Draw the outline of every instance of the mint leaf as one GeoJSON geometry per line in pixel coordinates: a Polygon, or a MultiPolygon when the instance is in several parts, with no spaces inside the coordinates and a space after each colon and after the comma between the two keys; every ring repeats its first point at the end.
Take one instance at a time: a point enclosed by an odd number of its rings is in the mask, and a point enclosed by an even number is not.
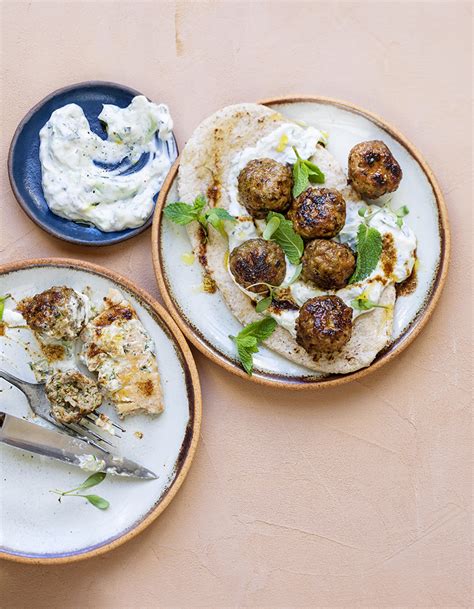
{"type": "Polygon", "coordinates": [[[235,343],[240,360],[247,374],[252,375],[253,367],[253,354],[258,352],[258,346],[261,342],[269,337],[274,331],[277,324],[273,318],[266,317],[261,320],[249,324],[241,330],[237,336],[229,336],[235,343]]]}
{"type": "Polygon", "coordinates": [[[370,275],[370,274],[376,267],[382,251],[382,237],[380,233],[377,229],[367,226],[364,222],[359,225],[357,236],[357,258],[356,269],[349,281],[350,285],[361,281],[370,275]]]}
{"type": "Polygon", "coordinates": [[[106,472],[96,472],[88,477],[76,490],[83,490],[97,485],[103,481],[106,476],[106,472]]]}
{"type": "Polygon", "coordinates": [[[90,475],[80,486],[67,491],[51,490],[52,493],[59,495],[59,501],[61,501],[61,497],[84,497],[93,505],[99,509],[104,510],[108,508],[110,504],[107,500],[97,495],[84,495],[77,492],[78,491],[87,489],[97,485],[103,481],[106,476],[106,472],[97,472],[90,475]]]}
{"type": "Polygon", "coordinates": [[[210,208],[204,215],[205,222],[211,224],[214,228],[220,232],[222,236],[226,236],[224,225],[224,221],[236,222],[236,219],[228,213],[225,209],[219,208],[210,208]]]}
{"type": "Polygon", "coordinates": [[[304,163],[308,170],[309,175],[308,175],[310,183],[324,183],[325,179],[324,173],[314,164],[307,159],[304,163]]]}
{"type": "Polygon", "coordinates": [[[325,179],[325,175],[315,164],[308,160],[302,159],[295,147],[292,147],[296,155],[297,159],[293,167],[293,197],[295,198],[308,188],[310,182],[313,183],[324,183],[325,179]]]}
{"type": "Polygon", "coordinates": [[[267,297],[262,299],[256,304],[255,309],[256,313],[261,313],[267,309],[271,304],[273,299],[273,294],[271,294],[267,297]]]}
{"type": "Polygon", "coordinates": [[[194,206],[181,202],[177,202],[167,205],[164,209],[164,214],[166,218],[177,224],[182,225],[186,225],[193,221],[198,219],[198,210],[194,206]]]}
{"type": "Polygon", "coordinates": [[[263,239],[268,240],[271,238],[274,233],[278,228],[280,224],[280,219],[277,217],[272,217],[268,223],[267,224],[263,233],[263,239]]]}
{"type": "Polygon", "coordinates": [[[293,167],[293,186],[292,193],[294,198],[298,197],[309,185],[309,172],[307,168],[301,161],[297,160],[293,167]]]}
{"type": "Polygon", "coordinates": [[[85,498],[95,507],[99,509],[103,510],[107,509],[110,505],[110,503],[105,499],[97,495],[78,495],[76,496],[81,496],[85,498]]]}
{"type": "Polygon", "coordinates": [[[278,226],[272,234],[271,239],[277,242],[283,250],[291,263],[297,265],[299,263],[304,250],[304,243],[302,238],[294,230],[292,222],[286,219],[282,214],[275,212],[270,212],[267,216],[267,223],[271,222],[273,218],[278,218],[280,222],[278,226]]]}
{"type": "Polygon", "coordinates": [[[296,266],[295,271],[293,275],[290,279],[286,285],[287,286],[289,286],[293,284],[299,277],[301,273],[302,269],[302,265],[301,263],[296,266]]]}
{"type": "Polygon", "coordinates": [[[220,220],[225,220],[235,222],[236,220],[235,216],[230,215],[228,211],[222,208],[211,208],[206,212],[209,222],[211,222],[211,217],[216,218],[220,220]]]}
{"type": "Polygon", "coordinates": [[[163,213],[168,219],[177,224],[186,225],[193,221],[199,222],[207,232],[208,223],[225,235],[223,221],[235,221],[237,220],[224,209],[220,208],[211,208],[203,213],[204,208],[207,204],[206,198],[199,194],[192,205],[181,202],[177,202],[169,204],[164,208],[163,213]]]}

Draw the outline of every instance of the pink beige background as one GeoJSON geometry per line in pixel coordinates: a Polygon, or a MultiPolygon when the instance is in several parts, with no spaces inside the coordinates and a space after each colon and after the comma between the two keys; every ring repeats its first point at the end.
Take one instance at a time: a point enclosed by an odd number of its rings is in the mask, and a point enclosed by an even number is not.
{"type": "Polygon", "coordinates": [[[237,379],[195,353],[203,384],[204,416],[201,441],[190,474],[174,502],[156,523],[130,543],[98,559],[56,568],[1,563],[0,604],[6,609],[141,609],[365,607],[470,607],[471,362],[470,353],[471,291],[468,284],[472,238],[470,173],[471,5],[467,3],[255,2],[2,2],[1,261],[48,256],[63,256],[93,261],[123,273],[159,298],[151,264],[150,232],[110,249],[84,249],[55,240],[35,226],[18,207],[7,183],[6,160],[9,143],[18,122],[34,103],[56,88],[90,78],[123,82],[171,106],[180,147],[200,120],[224,104],[292,94],[317,94],[345,99],[375,111],[406,134],[422,152],[439,179],[450,213],[453,246],[451,271],[440,304],[425,332],[392,364],[361,381],[340,388],[295,394],[265,388],[237,379]]]}

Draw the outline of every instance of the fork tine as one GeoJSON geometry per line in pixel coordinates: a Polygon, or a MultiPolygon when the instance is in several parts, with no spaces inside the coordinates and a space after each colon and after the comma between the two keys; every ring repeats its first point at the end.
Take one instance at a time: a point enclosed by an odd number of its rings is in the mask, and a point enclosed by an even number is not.
{"type": "Polygon", "coordinates": [[[75,423],[73,427],[71,424],[71,428],[76,427],[80,429],[82,434],[90,438],[91,436],[100,441],[113,447],[115,446],[112,443],[101,436],[99,434],[80,423],[75,423]]]}
{"type": "Polygon", "coordinates": [[[60,431],[66,433],[72,437],[78,438],[91,445],[99,449],[106,454],[110,454],[110,452],[100,445],[91,439],[81,435],[79,435],[77,431],[63,424],[59,424],[51,417],[40,417],[45,419],[60,431]]]}
{"type": "MultiPolygon", "coordinates": [[[[110,419],[109,420],[111,424],[111,425],[119,430],[124,433],[126,432],[126,430],[116,423],[110,419]]],[[[85,416],[85,418],[92,422],[92,423],[97,424],[96,422],[99,417],[94,418],[93,415],[90,414],[85,416]]]]}
{"type": "Polygon", "coordinates": [[[82,433],[82,430],[76,430],[71,426],[67,425],[63,425],[60,429],[67,430],[68,434],[81,440],[99,449],[106,454],[111,454],[108,450],[96,442],[89,436],[82,433]]]}

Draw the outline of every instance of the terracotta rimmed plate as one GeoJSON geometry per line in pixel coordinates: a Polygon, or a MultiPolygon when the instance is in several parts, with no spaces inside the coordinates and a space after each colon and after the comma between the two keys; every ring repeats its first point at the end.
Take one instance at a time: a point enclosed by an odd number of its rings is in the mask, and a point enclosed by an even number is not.
{"type": "MultiPolygon", "coordinates": [[[[142,226],[111,232],[104,232],[95,226],[77,222],[60,217],[51,211],[45,199],[42,187],[41,166],[39,156],[40,130],[49,119],[53,111],[70,103],[75,103],[82,108],[93,132],[103,138],[107,137],[98,118],[104,104],[112,104],[122,108],[128,106],[134,97],[142,94],[134,89],[117,83],[102,81],[89,81],[67,86],[54,91],[39,102],[27,113],[18,126],[11,143],[8,160],[8,170],[11,187],[19,204],[28,216],[45,231],[57,238],[80,245],[95,246],[112,245],[131,238],[141,233],[151,225],[152,215],[142,226]]],[[[161,151],[172,162],[176,159],[178,152],[175,136],[165,143],[158,140],[161,151]]]]}
{"type": "Polygon", "coordinates": [[[210,295],[199,290],[201,271],[199,263],[186,264],[191,248],[184,228],[162,220],[162,211],[167,202],[178,200],[177,188],[178,158],[163,186],[155,212],[152,230],[152,249],[156,278],[167,307],[186,336],[207,356],[230,372],[258,383],[295,389],[314,388],[344,383],[360,378],[390,361],[408,346],[426,324],[438,301],[447,273],[449,254],[449,231],[446,207],[437,182],[428,166],[414,146],[395,129],[374,114],[348,103],[321,97],[301,97],[266,100],[262,102],[294,120],[302,120],[330,133],[328,149],[346,169],[348,154],[353,145],[364,140],[380,139],[386,142],[402,166],[404,177],[393,198],[393,206],[409,205],[410,213],[405,219],[417,234],[419,263],[416,289],[411,293],[397,299],[392,343],[380,353],[369,367],[350,374],[316,377],[312,371],[297,365],[263,347],[254,358],[255,370],[252,377],[248,377],[237,361],[234,346],[228,335],[237,333],[241,326],[228,309],[219,293],[210,295]]]}
{"type": "MultiPolygon", "coordinates": [[[[145,292],[126,279],[102,267],[75,260],[50,258],[20,262],[0,267],[0,294],[10,293],[17,299],[43,290],[54,285],[66,285],[78,289],[90,287],[95,298],[100,298],[111,287],[115,287],[132,303],[145,327],[154,340],[164,393],[165,411],[155,419],[140,415],[126,418],[123,423],[127,431],[120,440],[115,440],[118,451],[158,473],[158,480],[144,481],[109,475],[94,492],[110,500],[110,508],[103,512],[91,506],[81,499],[71,499],[58,503],[57,497],[48,491],[57,488],[65,490],[78,486],[89,474],[77,468],[0,444],[2,475],[0,479],[1,543],[0,557],[22,562],[43,563],[71,562],[104,553],[132,538],[147,527],[169,504],[176,494],[188,472],[196,449],[201,421],[201,394],[198,376],[193,358],[185,339],[168,313],[145,292]],[[134,432],[143,432],[140,438],[134,432]]],[[[27,330],[6,329],[6,338],[0,338],[0,361],[20,377],[30,380],[32,373],[28,366],[29,357],[20,341],[25,341],[27,330]]],[[[18,416],[32,417],[24,395],[1,379],[2,409],[18,416]]],[[[112,407],[106,407],[105,412],[115,417],[112,407]]]]}

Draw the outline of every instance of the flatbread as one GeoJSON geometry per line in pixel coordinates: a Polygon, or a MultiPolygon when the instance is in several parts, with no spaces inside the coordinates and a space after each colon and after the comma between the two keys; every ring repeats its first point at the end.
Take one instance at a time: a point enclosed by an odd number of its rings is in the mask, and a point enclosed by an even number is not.
{"type": "MultiPolygon", "coordinates": [[[[290,122],[280,114],[265,106],[254,104],[238,104],[224,108],[203,121],[195,131],[182,152],[178,176],[179,199],[191,204],[199,193],[205,195],[212,206],[228,209],[230,202],[226,188],[234,155],[244,148],[252,146],[283,123],[290,122]]],[[[393,322],[393,306],[396,296],[394,285],[389,285],[385,289],[379,302],[388,308],[377,308],[354,319],[352,338],[339,353],[314,358],[307,353],[283,327],[278,326],[270,338],[265,341],[264,345],[292,361],[319,373],[348,373],[370,365],[376,355],[390,340],[393,322]]],[[[204,253],[200,228],[195,222],[188,225],[188,233],[194,250],[211,275],[231,311],[243,325],[261,319],[262,315],[255,312],[254,305],[249,297],[235,284],[226,268],[228,241],[215,230],[209,231],[209,237],[204,253]]],[[[322,146],[318,145],[312,160],[326,174],[325,187],[339,189],[346,200],[358,201],[361,199],[348,183],[344,172],[334,157],[322,146]]]]}

